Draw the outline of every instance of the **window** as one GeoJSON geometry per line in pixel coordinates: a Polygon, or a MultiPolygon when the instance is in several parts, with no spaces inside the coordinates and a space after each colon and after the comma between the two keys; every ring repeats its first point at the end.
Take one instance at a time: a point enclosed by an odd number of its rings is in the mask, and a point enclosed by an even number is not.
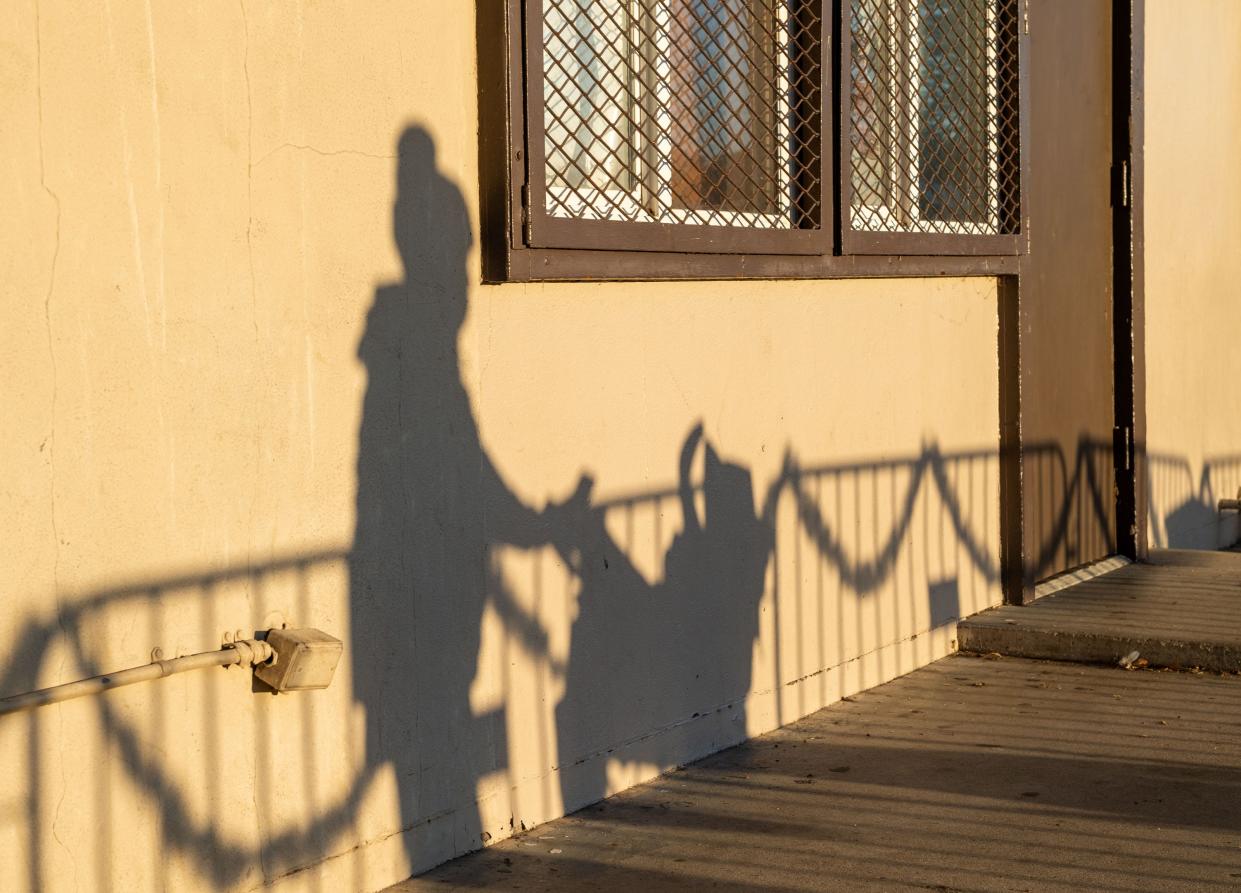
{"type": "MultiPolygon", "coordinates": [[[[508,97],[503,112],[483,113],[485,209],[504,207],[503,241],[489,253],[504,269],[489,278],[652,278],[749,275],[846,275],[866,268],[865,255],[1000,256],[1017,252],[1020,217],[1016,0],[555,0],[491,0],[480,5],[480,61],[486,101],[488,61],[497,50],[508,62],[492,91],[508,97]],[[488,168],[488,119],[503,125],[504,161],[488,168]],[[508,7],[505,27],[488,43],[487,10],[502,2],[508,7]],[[834,57],[832,32],[848,35],[834,57]]],[[[891,263],[875,261],[870,268],[900,273],[891,263]]]]}
{"type": "MultiPolygon", "coordinates": [[[[848,52],[848,142],[844,149],[851,173],[847,181],[846,248],[854,250],[940,250],[945,240],[886,239],[861,234],[917,234],[992,237],[1016,234],[1019,227],[1019,154],[1017,125],[1017,28],[1012,4],[990,0],[849,0],[851,14],[848,52]]],[[[1007,241],[977,238],[955,240],[949,247],[985,250],[1006,247],[1007,241]]]]}
{"type": "Polygon", "coordinates": [[[535,0],[527,26],[541,37],[527,62],[530,186],[527,237],[531,243],[603,247],[622,243],[631,248],[691,250],[706,243],[735,249],[817,253],[824,251],[822,201],[824,173],[818,147],[822,114],[820,18],[808,0],[535,0]]]}

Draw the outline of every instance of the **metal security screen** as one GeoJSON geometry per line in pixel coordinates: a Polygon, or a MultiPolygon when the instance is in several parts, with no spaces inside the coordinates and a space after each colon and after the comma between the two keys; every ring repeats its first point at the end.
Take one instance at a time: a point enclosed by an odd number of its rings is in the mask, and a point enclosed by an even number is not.
{"type": "MultiPolygon", "coordinates": [[[[1020,230],[1020,176],[1017,0],[845,0],[849,12],[847,138],[848,169],[843,187],[847,195],[846,234],[916,234],[969,237],[984,250],[995,250],[997,240],[979,242],[979,237],[1012,236],[1020,230]]],[[[901,240],[902,250],[949,253],[948,244],[968,247],[968,240],[935,239],[901,240]]],[[[892,250],[897,240],[878,238],[845,238],[856,249],[892,250]]]]}
{"type": "Polygon", "coordinates": [[[822,136],[824,81],[822,0],[531,0],[527,34],[540,38],[528,43],[528,239],[532,244],[714,251],[752,250],[803,253],[823,250],[825,165],[822,136]]]}

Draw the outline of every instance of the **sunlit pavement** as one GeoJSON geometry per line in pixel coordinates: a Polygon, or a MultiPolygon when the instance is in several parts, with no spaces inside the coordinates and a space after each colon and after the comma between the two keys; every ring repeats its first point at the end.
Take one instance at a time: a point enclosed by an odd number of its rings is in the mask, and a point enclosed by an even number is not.
{"type": "Polygon", "coordinates": [[[912,890],[959,891],[1177,891],[1241,889],[1241,677],[960,656],[950,658],[816,713],[806,719],[392,888],[391,893],[450,889],[643,891],[692,889],[797,891],[912,890]]]}

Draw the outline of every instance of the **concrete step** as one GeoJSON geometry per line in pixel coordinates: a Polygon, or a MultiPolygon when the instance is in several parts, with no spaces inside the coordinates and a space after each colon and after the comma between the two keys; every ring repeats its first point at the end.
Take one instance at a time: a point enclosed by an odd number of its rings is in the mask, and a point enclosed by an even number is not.
{"type": "Polygon", "coordinates": [[[1102,573],[1083,579],[1053,581],[1050,591],[1027,606],[1004,606],[967,618],[958,624],[958,643],[961,651],[1088,663],[1116,663],[1135,651],[1152,666],[1201,669],[1222,672],[1241,672],[1241,553],[1165,550],[1152,553],[1149,563],[1107,565],[1102,573]]]}

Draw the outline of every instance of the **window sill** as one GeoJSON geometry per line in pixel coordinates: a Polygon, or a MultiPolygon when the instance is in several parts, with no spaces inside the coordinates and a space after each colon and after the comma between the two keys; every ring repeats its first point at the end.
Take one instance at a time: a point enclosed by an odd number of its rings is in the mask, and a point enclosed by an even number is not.
{"type": "Polygon", "coordinates": [[[1019,256],[1010,255],[947,256],[885,255],[812,256],[679,253],[525,248],[499,252],[492,258],[484,257],[484,283],[558,281],[639,281],[783,279],[796,280],[876,278],[985,277],[1017,275],[1019,256]]]}

